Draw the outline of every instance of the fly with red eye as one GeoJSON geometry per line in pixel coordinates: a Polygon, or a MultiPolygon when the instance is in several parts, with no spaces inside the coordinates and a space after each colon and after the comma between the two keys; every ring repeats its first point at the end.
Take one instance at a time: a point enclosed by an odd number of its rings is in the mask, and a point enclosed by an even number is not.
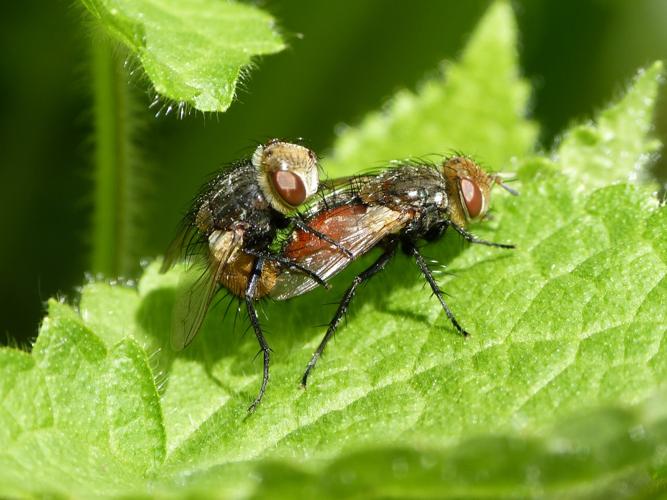
{"type": "MultiPolygon", "coordinates": [[[[464,336],[469,334],[462,327],[445,301],[443,294],[417,245],[420,240],[434,241],[440,238],[450,226],[468,242],[507,249],[512,249],[513,245],[490,242],[479,238],[468,232],[466,227],[470,221],[482,219],[488,210],[491,187],[498,184],[515,193],[504,185],[499,176],[488,174],[468,157],[457,156],[444,160],[440,168],[421,163],[403,162],[376,175],[360,176],[337,182],[307,214],[307,223],[313,229],[329,237],[351,252],[355,259],[378,247],[384,251],[371,266],[356,276],[344,294],[323,338],[308,364],[302,378],[302,385],[306,385],[308,377],[337,328],[359,286],[383,269],[400,248],[413,258],[455,329],[464,336]]],[[[351,262],[325,242],[302,231],[295,231],[281,253],[285,257],[327,280],[342,271],[351,262]]],[[[276,277],[271,294],[274,298],[283,299],[304,293],[314,288],[314,284],[292,270],[285,270],[276,277]]]]}
{"type": "Polygon", "coordinates": [[[171,343],[174,349],[180,350],[190,344],[201,327],[213,297],[221,287],[243,300],[263,356],[263,378],[259,392],[248,411],[253,411],[260,402],[266,389],[269,376],[270,349],[261,329],[254,302],[270,293],[279,274],[286,269],[316,286],[327,286],[326,282],[315,273],[289,257],[269,250],[280,230],[290,228],[312,236],[348,258],[352,255],[330,237],[307,225],[294,210],[318,191],[319,179],[317,158],[313,152],[303,146],[273,139],[257,148],[252,158],[235,163],[223,169],[202,189],[184,218],[181,231],[168,250],[162,268],[163,273],[180,257],[195,258],[204,271],[197,280],[180,286],[173,312],[171,343]]]}

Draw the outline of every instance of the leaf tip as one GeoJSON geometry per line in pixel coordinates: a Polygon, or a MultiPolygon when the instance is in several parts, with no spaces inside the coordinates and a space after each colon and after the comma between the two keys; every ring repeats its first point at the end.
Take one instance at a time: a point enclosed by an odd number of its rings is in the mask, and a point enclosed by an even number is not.
{"type": "Polygon", "coordinates": [[[468,47],[468,51],[474,51],[474,48],[481,44],[486,40],[492,40],[506,46],[511,46],[514,50],[516,47],[516,38],[517,28],[513,10],[509,2],[502,0],[496,0],[488,9],[479,22],[468,47]]]}

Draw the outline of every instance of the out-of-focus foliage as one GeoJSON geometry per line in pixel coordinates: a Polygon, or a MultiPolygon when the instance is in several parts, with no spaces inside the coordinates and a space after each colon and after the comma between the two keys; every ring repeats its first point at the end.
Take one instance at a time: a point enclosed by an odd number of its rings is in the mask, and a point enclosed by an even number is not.
{"type": "Polygon", "coordinates": [[[527,120],[517,120],[517,116],[525,116],[531,86],[519,76],[519,62],[514,21],[509,20],[505,10],[497,8],[484,18],[484,25],[479,27],[457,63],[443,64],[443,77],[430,79],[420,85],[417,95],[407,90],[402,90],[389,101],[382,111],[369,114],[360,125],[343,131],[336,141],[332,156],[325,163],[325,169],[332,175],[350,175],[395,159],[460,151],[497,170],[508,166],[512,159],[533,150],[537,135],[537,126],[527,120]],[[484,121],[485,126],[470,126],[484,121]]]}

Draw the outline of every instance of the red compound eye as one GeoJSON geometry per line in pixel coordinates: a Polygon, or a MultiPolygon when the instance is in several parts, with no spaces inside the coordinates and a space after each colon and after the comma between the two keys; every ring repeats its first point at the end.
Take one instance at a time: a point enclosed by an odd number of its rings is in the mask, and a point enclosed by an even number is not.
{"type": "Polygon", "coordinates": [[[482,210],[483,204],[483,195],[478,185],[469,178],[461,178],[460,185],[462,194],[467,210],[469,218],[473,219],[479,216],[482,210]]]}
{"type": "Polygon", "coordinates": [[[271,179],[276,193],[289,205],[295,207],[300,205],[306,200],[306,188],[301,178],[297,175],[289,171],[279,170],[271,173],[271,179]]]}

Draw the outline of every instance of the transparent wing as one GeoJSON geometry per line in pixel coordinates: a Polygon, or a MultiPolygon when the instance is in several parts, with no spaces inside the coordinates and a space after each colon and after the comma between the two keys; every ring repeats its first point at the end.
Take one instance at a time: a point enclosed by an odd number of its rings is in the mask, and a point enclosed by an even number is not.
{"type": "MultiPolygon", "coordinates": [[[[436,163],[424,157],[418,158],[408,158],[400,160],[393,160],[385,164],[369,167],[354,175],[320,180],[318,191],[320,195],[320,199],[325,198],[337,193],[358,193],[362,186],[369,182],[372,182],[377,176],[393,169],[397,169],[403,167],[427,167],[431,168],[436,167],[436,163]]],[[[441,155],[435,155],[440,159],[441,155]]]]}
{"type": "Polygon", "coordinates": [[[235,232],[230,232],[231,237],[228,244],[218,253],[216,258],[210,264],[196,263],[190,266],[188,270],[181,275],[177,289],[176,299],[172,315],[171,345],[174,350],[182,350],[192,342],[200,329],[212,300],[219,287],[219,281],[223,270],[229,258],[242,243],[241,239],[236,236],[235,232]]]}
{"type": "Polygon", "coordinates": [[[177,262],[183,258],[188,259],[198,252],[201,245],[200,235],[193,224],[189,223],[189,219],[182,222],[176,236],[169,245],[160,269],[160,273],[164,273],[172,267],[177,262]]]}
{"type": "Polygon", "coordinates": [[[320,180],[318,191],[324,193],[328,193],[335,190],[349,190],[350,186],[354,186],[357,182],[363,182],[364,179],[372,177],[373,176],[364,174],[358,175],[349,176],[320,180]]]}
{"type": "Polygon", "coordinates": [[[318,191],[306,204],[307,208],[301,215],[308,219],[314,219],[323,211],[349,204],[353,204],[361,188],[367,183],[372,180],[373,176],[361,175],[354,175],[345,177],[323,180],[320,181],[318,191]]]}
{"type": "MultiPolygon", "coordinates": [[[[307,222],[309,226],[337,241],[354,255],[352,260],[347,255],[311,233],[296,231],[284,250],[284,256],[312,271],[325,280],[329,279],[340,272],[353,260],[371,250],[386,236],[399,232],[405,225],[409,218],[409,213],[396,211],[380,205],[370,206],[358,203],[322,210],[307,222]]],[[[275,285],[270,293],[271,297],[282,300],[305,293],[316,287],[316,283],[305,274],[294,270],[284,270],[278,275],[275,285]]]]}

